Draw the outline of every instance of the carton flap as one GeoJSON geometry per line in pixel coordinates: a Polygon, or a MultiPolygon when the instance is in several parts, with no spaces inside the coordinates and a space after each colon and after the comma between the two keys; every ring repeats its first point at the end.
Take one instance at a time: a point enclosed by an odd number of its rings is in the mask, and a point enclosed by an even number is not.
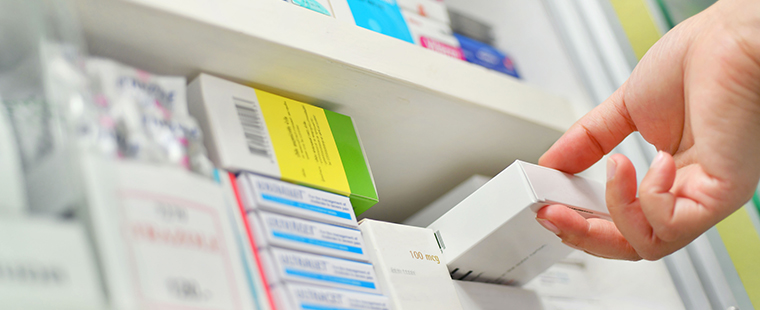
{"type": "Polygon", "coordinates": [[[556,170],[520,161],[519,162],[535,195],[540,202],[563,204],[595,211],[604,214],[608,214],[605,199],[605,189],[604,185],[598,182],[561,172],[556,170]]]}

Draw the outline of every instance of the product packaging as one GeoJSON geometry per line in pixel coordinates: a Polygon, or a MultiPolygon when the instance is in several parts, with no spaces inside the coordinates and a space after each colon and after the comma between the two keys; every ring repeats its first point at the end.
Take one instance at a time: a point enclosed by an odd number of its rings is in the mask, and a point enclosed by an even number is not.
{"type": "Polygon", "coordinates": [[[400,6],[402,10],[411,12],[420,16],[434,20],[441,23],[448,24],[450,23],[449,15],[445,4],[443,1],[435,0],[397,0],[398,5],[400,6]]]}
{"type": "Polygon", "coordinates": [[[450,24],[451,27],[454,32],[484,43],[489,45],[493,45],[495,41],[492,27],[491,25],[457,10],[449,10],[450,24]]]}
{"type": "Polygon", "coordinates": [[[232,310],[255,308],[263,302],[254,300],[261,286],[255,286],[246,265],[235,223],[225,188],[218,183],[177,167],[147,164],[134,161],[121,161],[89,155],[82,158],[88,197],[87,218],[103,269],[112,310],[132,310],[158,308],[182,308],[232,310]]]}
{"type": "Polygon", "coordinates": [[[0,283],[0,299],[3,309],[41,310],[46,309],[77,310],[97,310],[106,308],[104,292],[101,285],[96,262],[89,241],[82,227],[74,221],[66,222],[43,219],[22,218],[8,219],[0,219],[0,283]]]}
{"type": "Polygon", "coordinates": [[[328,16],[333,16],[331,10],[330,4],[328,0],[286,0],[289,2],[294,4],[311,10],[328,16]]]}
{"type": "Polygon", "coordinates": [[[463,310],[500,310],[505,308],[508,304],[510,309],[533,310],[543,310],[544,308],[536,292],[522,288],[509,286],[465,281],[454,281],[454,286],[460,299],[463,310]]]}
{"type": "Polygon", "coordinates": [[[430,229],[415,227],[372,220],[364,218],[359,226],[367,244],[367,248],[377,273],[378,281],[384,293],[390,298],[394,309],[398,310],[417,309],[460,310],[462,309],[444,260],[433,233],[430,229]]]}
{"type": "Polygon", "coordinates": [[[522,285],[570,253],[572,249],[562,243],[558,237],[541,226],[535,219],[536,212],[544,206],[552,204],[564,204],[587,218],[609,218],[605,202],[604,186],[597,182],[521,161],[516,161],[429,226],[434,232],[453,279],[477,281],[493,283],[522,285]]]}
{"type": "Polygon", "coordinates": [[[242,202],[246,210],[255,211],[261,210],[332,224],[353,228],[358,227],[352,206],[348,197],[343,196],[298,185],[249,173],[242,173],[236,178],[242,202]]]}
{"type": "Polygon", "coordinates": [[[272,246],[292,249],[312,253],[360,261],[369,261],[362,236],[359,230],[295,218],[261,211],[248,214],[249,224],[259,233],[255,236],[257,245],[261,249],[272,246]]]}
{"type": "Polygon", "coordinates": [[[375,272],[371,264],[296,251],[271,247],[259,252],[269,284],[273,287],[284,283],[297,282],[350,290],[376,294],[382,294],[377,282],[375,272]]]}
{"type": "Polygon", "coordinates": [[[353,123],[350,117],[249,87],[227,81],[202,73],[188,87],[190,113],[199,121],[207,138],[205,142],[211,159],[218,167],[235,172],[248,171],[348,196],[357,215],[368,209],[378,201],[373,179],[353,123]]]}
{"type": "Polygon", "coordinates": [[[520,77],[511,59],[502,52],[491,46],[462,35],[455,33],[454,35],[458,40],[465,58],[468,62],[482,66],[489,69],[504,73],[517,78],[521,78],[520,77]]]}
{"type": "Polygon", "coordinates": [[[279,285],[272,289],[279,310],[343,309],[368,310],[391,310],[390,302],[387,297],[379,295],[355,292],[346,290],[294,283],[287,283],[289,284],[279,285]]]}
{"type": "Polygon", "coordinates": [[[395,0],[330,0],[335,13],[336,19],[343,21],[380,33],[412,43],[415,43],[401,14],[401,10],[395,0]]]}
{"type": "Polygon", "coordinates": [[[454,37],[452,32],[448,25],[404,10],[403,15],[416,44],[439,53],[461,60],[465,60],[463,53],[459,45],[459,41],[454,37]]]}

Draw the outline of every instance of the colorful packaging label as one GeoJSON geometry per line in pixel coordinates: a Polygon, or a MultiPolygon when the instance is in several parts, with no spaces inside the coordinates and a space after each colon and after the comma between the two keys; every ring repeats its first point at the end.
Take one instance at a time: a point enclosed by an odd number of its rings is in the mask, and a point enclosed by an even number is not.
{"type": "Polygon", "coordinates": [[[249,217],[255,216],[259,217],[266,243],[258,246],[265,246],[269,245],[293,249],[308,252],[361,261],[368,261],[369,259],[366,252],[363,239],[359,230],[342,227],[264,212],[249,213],[249,217]]]}
{"type": "Polygon", "coordinates": [[[447,44],[428,37],[422,36],[420,39],[421,45],[426,48],[448,56],[462,60],[466,60],[460,47],[452,46],[447,44]]]}
{"type": "Polygon", "coordinates": [[[332,16],[329,7],[329,3],[325,0],[290,0],[295,4],[300,6],[311,10],[328,16],[332,16]]]}
{"type": "Polygon", "coordinates": [[[520,79],[520,77],[511,59],[506,55],[495,48],[489,45],[459,34],[454,34],[459,42],[465,58],[468,62],[476,64],[492,70],[498,71],[512,76],[520,79]]]}
{"type": "Polygon", "coordinates": [[[402,15],[399,7],[395,0],[347,0],[355,21],[356,25],[367,29],[393,37],[412,43],[414,42],[412,37],[402,15]]]}
{"type": "Polygon", "coordinates": [[[295,283],[289,283],[277,287],[273,289],[275,298],[277,301],[280,309],[294,310],[335,309],[378,310],[391,310],[390,302],[387,297],[379,295],[354,292],[350,291],[295,283]]]}
{"type": "Polygon", "coordinates": [[[354,261],[272,247],[264,251],[262,256],[270,256],[263,265],[270,271],[270,285],[289,282],[300,282],[377,294],[381,294],[373,267],[368,263],[354,261]]]}
{"type": "Polygon", "coordinates": [[[352,206],[348,197],[330,193],[249,173],[243,173],[238,178],[238,183],[245,207],[249,210],[262,210],[348,227],[357,228],[357,221],[352,206]]]}

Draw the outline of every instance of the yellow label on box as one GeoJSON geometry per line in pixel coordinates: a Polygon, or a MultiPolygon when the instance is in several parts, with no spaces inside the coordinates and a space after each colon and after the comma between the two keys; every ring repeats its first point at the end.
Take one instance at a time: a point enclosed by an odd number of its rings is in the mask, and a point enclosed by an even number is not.
{"type": "Polygon", "coordinates": [[[336,143],[323,109],[256,89],[256,94],[267,126],[280,169],[282,179],[293,182],[310,184],[324,187],[333,191],[339,191],[345,195],[350,195],[350,188],[336,143]]]}

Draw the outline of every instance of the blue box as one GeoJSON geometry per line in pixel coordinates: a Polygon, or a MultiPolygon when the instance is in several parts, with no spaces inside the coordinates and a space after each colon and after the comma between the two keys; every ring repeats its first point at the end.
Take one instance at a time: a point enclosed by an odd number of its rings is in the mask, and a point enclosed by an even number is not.
{"type": "Polygon", "coordinates": [[[414,44],[414,41],[403,17],[399,7],[395,0],[346,0],[349,6],[356,25],[367,29],[403,40],[414,44]]]}
{"type": "Polygon", "coordinates": [[[456,33],[453,35],[458,39],[465,58],[469,62],[482,66],[486,68],[501,72],[517,78],[521,78],[520,77],[511,59],[506,55],[492,46],[456,33]]]}

